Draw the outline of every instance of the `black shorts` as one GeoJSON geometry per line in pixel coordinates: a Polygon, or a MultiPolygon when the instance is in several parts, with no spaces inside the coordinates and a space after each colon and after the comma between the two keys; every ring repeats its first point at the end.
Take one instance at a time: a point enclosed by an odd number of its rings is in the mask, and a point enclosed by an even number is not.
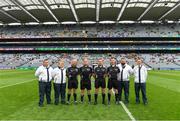
{"type": "Polygon", "coordinates": [[[81,90],[88,89],[86,90],[91,90],[91,81],[89,80],[81,80],[80,86],[81,88],[81,90]]]}
{"type": "Polygon", "coordinates": [[[99,87],[103,88],[106,88],[106,84],[105,79],[96,79],[95,82],[95,88],[101,88],[99,87]]]}
{"type": "Polygon", "coordinates": [[[118,89],[118,81],[114,79],[109,79],[108,84],[108,89],[110,89],[115,88],[113,89],[118,89]]]}
{"type": "Polygon", "coordinates": [[[78,87],[78,81],[76,80],[72,80],[74,81],[69,80],[68,83],[68,89],[77,89],[78,87]]]}

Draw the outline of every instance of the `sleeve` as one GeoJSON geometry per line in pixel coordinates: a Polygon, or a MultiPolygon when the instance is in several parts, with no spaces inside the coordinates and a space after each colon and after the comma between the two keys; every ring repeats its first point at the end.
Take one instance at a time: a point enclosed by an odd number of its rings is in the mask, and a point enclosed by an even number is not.
{"type": "Polygon", "coordinates": [[[40,67],[36,70],[35,75],[37,78],[41,73],[41,68],[40,67]]]}
{"type": "Polygon", "coordinates": [[[129,73],[131,74],[135,73],[134,72],[131,66],[129,66],[129,73]]]}
{"type": "Polygon", "coordinates": [[[76,77],[77,81],[78,80],[78,76],[80,76],[81,79],[80,68],[77,67],[78,71],[76,77]]]}
{"type": "Polygon", "coordinates": [[[148,76],[147,69],[145,66],[144,69],[145,79],[147,79],[147,74],[148,76]]]}
{"type": "Polygon", "coordinates": [[[135,77],[136,73],[137,67],[136,65],[133,69],[133,74],[135,77]]]}
{"type": "Polygon", "coordinates": [[[96,74],[97,67],[95,68],[94,69],[94,74],[96,74]]]}
{"type": "Polygon", "coordinates": [[[54,78],[55,77],[56,69],[53,69],[52,72],[52,77],[54,78]]]}
{"type": "Polygon", "coordinates": [[[107,69],[107,73],[109,73],[109,66],[107,69]]]}
{"type": "Polygon", "coordinates": [[[93,69],[94,68],[90,67],[91,71],[91,75],[93,73],[93,69]]]}
{"type": "Polygon", "coordinates": [[[107,68],[105,68],[105,74],[109,73],[107,72],[107,68]]]}
{"type": "Polygon", "coordinates": [[[107,70],[109,69],[105,68],[105,73],[104,77],[106,78],[106,75],[108,78],[108,71],[107,70]]]}
{"type": "Polygon", "coordinates": [[[118,66],[118,73],[120,73],[120,70],[118,66]]]}
{"type": "Polygon", "coordinates": [[[121,69],[120,71],[120,65],[118,64],[117,66],[119,70],[120,73],[121,69]]]}
{"type": "Polygon", "coordinates": [[[95,68],[96,67],[92,68],[92,73],[95,74],[95,68]]]}
{"type": "Polygon", "coordinates": [[[66,76],[69,77],[69,68],[67,68],[66,72],[66,76]]]}
{"type": "Polygon", "coordinates": [[[133,74],[135,74],[135,68],[137,67],[134,67],[133,70],[133,74]]]}
{"type": "Polygon", "coordinates": [[[79,71],[80,76],[82,73],[82,67],[81,67],[78,69],[79,71]]]}

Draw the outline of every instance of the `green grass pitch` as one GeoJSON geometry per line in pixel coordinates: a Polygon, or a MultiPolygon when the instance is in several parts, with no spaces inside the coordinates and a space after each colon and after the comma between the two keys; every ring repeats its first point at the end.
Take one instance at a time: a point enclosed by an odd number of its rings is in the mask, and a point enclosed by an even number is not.
{"type": "MultiPolygon", "coordinates": [[[[37,80],[34,76],[34,70],[0,70],[0,120],[130,120],[127,114],[124,110],[121,105],[114,105],[114,97],[112,97],[112,101],[111,106],[105,106],[101,104],[101,94],[98,99],[99,105],[88,105],[87,103],[83,104],[73,105],[75,104],[67,105],[61,105],[55,106],[54,104],[46,105],[42,108],[38,107],[38,85],[37,80]]],[[[126,106],[132,114],[136,120],[180,120],[180,71],[149,71],[148,74],[149,74],[147,82],[147,94],[149,103],[146,107],[142,103],[138,105],[135,102],[135,98],[133,78],[131,78],[130,93],[130,104],[126,106]]],[[[80,95],[78,92],[78,99],[80,99],[80,95]]],[[[91,93],[94,94],[94,87],[91,93]]],[[[52,91],[52,100],[54,96],[52,91]]],[[[92,99],[95,97],[92,94],[92,99]]],[[[86,99],[87,102],[87,96],[86,99]]]]}

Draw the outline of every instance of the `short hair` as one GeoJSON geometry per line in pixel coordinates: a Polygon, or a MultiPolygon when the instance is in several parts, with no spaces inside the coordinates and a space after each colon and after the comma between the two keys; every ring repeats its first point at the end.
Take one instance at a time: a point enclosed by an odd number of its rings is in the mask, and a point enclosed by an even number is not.
{"type": "Polygon", "coordinates": [[[112,57],[111,56],[110,61],[113,60],[117,61],[118,60],[114,57],[112,57]]]}
{"type": "Polygon", "coordinates": [[[115,57],[111,57],[110,60],[113,59],[117,60],[116,59],[115,57]]]}
{"type": "Polygon", "coordinates": [[[64,62],[64,59],[60,58],[62,59],[59,59],[58,64],[60,62],[64,62]]]}
{"type": "Polygon", "coordinates": [[[44,59],[43,62],[48,61],[48,59],[44,59]]]}
{"type": "Polygon", "coordinates": [[[126,60],[123,56],[120,60],[126,60]]]}
{"type": "Polygon", "coordinates": [[[138,61],[139,60],[143,61],[143,59],[139,57],[135,60],[138,61]]]}
{"type": "Polygon", "coordinates": [[[58,62],[59,61],[64,61],[64,58],[59,58],[58,62]]]}

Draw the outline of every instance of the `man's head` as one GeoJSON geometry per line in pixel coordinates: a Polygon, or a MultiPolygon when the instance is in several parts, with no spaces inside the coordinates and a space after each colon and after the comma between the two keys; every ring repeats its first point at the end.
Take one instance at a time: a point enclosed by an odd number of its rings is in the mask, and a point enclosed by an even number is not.
{"type": "Polygon", "coordinates": [[[43,61],[43,65],[44,67],[48,67],[49,66],[49,62],[48,59],[44,59],[43,61]]]}
{"type": "Polygon", "coordinates": [[[136,63],[138,64],[136,65],[141,65],[142,63],[142,59],[141,58],[137,58],[136,63]]]}
{"type": "Polygon", "coordinates": [[[117,64],[116,63],[116,59],[115,58],[111,58],[110,60],[110,64],[113,65],[117,64]]]}
{"type": "Polygon", "coordinates": [[[62,58],[60,61],[59,59],[58,65],[60,68],[64,68],[64,60],[62,58]]]}
{"type": "Polygon", "coordinates": [[[71,66],[76,67],[77,65],[77,59],[72,59],[71,62],[71,66]]]}
{"type": "Polygon", "coordinates": [[[125,58],[121,58],[120,63],[122,64],[120,65],[125,65],[126,63],[126,59],[125,58]]]}
{"type": "Polygon", "coordinates": [[[99,60],[98,58],[98,66],[102,66],[104,61],[103,60],[101,57],[99,60]]]}
{"type": "Polygon", "coordinates": [[[87,58],[83,59],[83,64],[84,66],[88,66],[89,64],[89,62],[87,58]]]}

